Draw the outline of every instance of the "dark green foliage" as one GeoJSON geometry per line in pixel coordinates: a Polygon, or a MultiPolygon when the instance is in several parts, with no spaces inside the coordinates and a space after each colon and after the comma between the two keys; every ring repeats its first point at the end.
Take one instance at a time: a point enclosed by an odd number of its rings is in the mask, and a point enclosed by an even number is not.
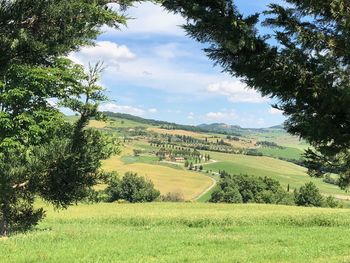
{"type": "MultiPolygon", "coordinates": [[[[36,224],[44,215],[43,209],[33,209],[34,198],[38,196],[60,208],[65,208],[87,196],[92,187],[97,181],[99,177],[100,160],[106,158],[115,151],[115,143],[98,132],[86,128],[90,118],[101,119],[97,110],[99,102],[105,100],[102,89],[97,83],[102,66],[91,67],[88,73],[80,66],[63,57],[73,51],[77,51],[81,45],[91,44],[98,35],[103,25],[116,26],[125,22],[125,18],[107,6],[108,1],[102,0],[54,0],[50,1],[38,0],[29,1],[25,0],[0,0],[0,178],[0,235],[6,235],[11,231],[27,229],[36,224]],[[64,106],[78,113],[79,119],[75,124],[65,123],[63,115],[47,101],[54,98],[60,106],[64,106]]],[[[124,6],[133,1],[122,1],[124,6]]]]}
{"type": "Polygon", "coordinates": [[[236,185],[234,184],[225,186],[222,188],[224,186],[219,186],[220,188],[215,190],[212,194],[210,201],[210,202],[217,203],[222,203],[220,202],[229,203],[243,203],[243,200],[241,195],[236,185]]]}
{"type": "Polygon", "coordinates": [[[295,201],[296,205],[301,206],[312,206],[319,207],[323,206],[323,198],[319,190],[314,183],[310,182],[301,187],[299,190],[295,190],[294,194],[295,198],[295,201]]]}
{"type": "Polygon", "coordinates": [[[132,173],[127,173],[120,179],[116,174],[112,174],[108,181],[108,187],[104,191],[105,201],[109,202],[113,202],[122,199],[132,203],[136,203],[151,202],[156,200],[160,196],[160,192],[154,188],[154,186],[152,182],[136,174],[132,173]]]}
{"type": "Polygon", "coordinates": [[[277,144],[273,142],[265,141],[259,141],[255,144],[258,146],[267,147],[273,148],[284,149],[284,147],[280,146],[277,144]]]}
{"type": "Polygon", "coordinates": [[[214,0],[210,1],[194,0],[165,0],[163,4],[167,9],[181,14],[187,19],[187,23],[184,27],[189,35],[198,41],[207,45],[205,49],[208,57],[230,74],[241,79],[250,87],[261,92],[263,96],[273,97],[278,103],[274,106],[283,111],[285,115],[289,117],[285,125],[289,132],[306,139],[317,151],[308,150],[307,157],[310,162],[308,167],[312,176],[323,176],[325,172],[324,167],[338,170],[341,174],[339,185],[343,188],[347,188],[350,184],[350,156],[349,152],[350,144],[350,80],[349,76],[350,62],[350,2],[346,0],[303,1],[297,0],[287,0],[285,5],[271,4],[267,7],[263,24],[274,33],[268,36],[260,35],[257,27],[261,14],[253,14],[249,16],[242,15],[236,7],[233,0],[214,0]]]}
{"type": "Polygon", "coordinates": [[[108,177],[107,182],[108,186],[107,187],[104,191],[100,191],[103,193],[102,196],[103,197],[101,201],[109,202],[113,202],[123,198],[122,197],[121,182],[122,182],[119,176],[115,173],[111,173],[108,177]]]}
{"type": "Polygon", "coordinates": [[[213,193],[210,202],[241,203],[258,203],[281,204],[292,204],[289,195],[280,185],[278,181],[266,177],[264,178],[259,177],[244,175],[231,175],[223,171],[220,173],[221,179],[217,188],[213,193]]]}

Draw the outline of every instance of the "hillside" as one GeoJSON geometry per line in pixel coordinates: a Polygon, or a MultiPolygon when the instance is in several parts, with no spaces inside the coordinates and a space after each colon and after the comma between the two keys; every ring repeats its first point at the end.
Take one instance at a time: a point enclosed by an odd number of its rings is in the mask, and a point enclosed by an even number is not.
{"type": "Polygon", "coordinates": [[[311,181],[315,183],[324,195],[333,195],[342,200],[349,200],[350,196],[335,185],[327,183],[320,179],[311,178],[306,174],[306,169],[300,166],[303,150],[309,147],[306,143],[288,134],[279,126],[263,129],[244,129],[237,126],[231,126],[222,124],[202,125],[198,127],[175,124],[147,119],[123,114],[107,113],[109,119],[106,123],[91,121],[90,126],[112,134],[120,138],[122,145],[122,151],[119,156],[115,156],[104,162],[104,168],[108,171],[115,171],[122,175],[126,172],[131,171],[150,179],[163,194],[170,192],[179,193],[187,200],[207,201],[213,189],[213,184],[218,178],[218,172],[224,170],[230,173],[270,177],[278,180],[285,189],[289,188],[292,191],[311,181]],[[194,164],[194,170],[189,170],[184,166],[184,162],[175,161],[176,156],[187,159],[194,164]],[[210,160],[201,160],[194,156],[185,154],[196,152],[202,156],[210,156],[210,160]],[[240,132],[239,136],[232,135],[234,131],[240,132]],[[139,150],[138,154],[134,155],[134,150],[139,150]],[[201,172],[198,167],[204,167],[201,172]]]}

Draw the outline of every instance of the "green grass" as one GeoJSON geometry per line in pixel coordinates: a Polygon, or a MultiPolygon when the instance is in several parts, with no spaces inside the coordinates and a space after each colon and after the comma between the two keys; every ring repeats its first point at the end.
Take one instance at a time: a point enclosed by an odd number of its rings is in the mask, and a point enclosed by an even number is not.
{"type": "Polygon", "coordinates": [[[160,159],[155,156],[147,156],[143,155],[141,156],[122,156],[121,159],[122,160],[124,164],[142,163],[150,164],[154,164],[158,162],[158,161],[160,159]]]}
{"type": "Polygon", "coordinates": [[[204,166],[204,169],[215,171],[224,170],[232,174],[246,174],[264,177],[265,176],[273,178],[277,180],[286,188],[289,183],[291,189],[298,188],[304,184],[311,181],[315,183],[322,193],[336,195],[346,195],[346,192],[341,190],[338,186],[325,183],[320,179],[312,178],[306,174],[306,169],[291,163],[267,157],[259,157],[240,155],[217,153],[210,153],[212,158],[218,161],[218,162],[204,166]]]}
{"type": "Polygon", "coordinates": [[[8,263],[75,262],[97,262],[101,263],[118,262],[247,262],[293,262],[297,263],[310,262],[350,262],[350,241],[348,237],[350,233],[350,210],[338,210],[259,205],[230,205],[186,203],[178,204],[154,203],[152,204],[113,204],[81,205],[59,213],[49,210],[47,218],[39,225],[38,230],[24,234],[20,234],[0,241],[0,262],[8,263]]]}
{"type": "Polygon", "coordinates": [[[196,200],[197,202],[202,203],[208,202],[211,198],[211,196],[214,191],[217,187],[213,187],[211,190],[206,193],[196,200]]]}
{"type": "Polygon", "coordinates": [[[146,127],[151,127],[150,125],[141,123],[134,121],[125,119],[117,118],[109,118],[110,122],[109,127],[112,128],[130,128],[143,127],[148,128],[146,127]]]}
{"type": "Polygon", "coordinates": [[[262,147],[257,150],[262,153],[263,153],[264,156],[267,156],[277,158],[281,158],[298,160],[302,157],[303,153],[303,151],[299,149],[290,147],[278,148],[266,147],[262,147]]]}

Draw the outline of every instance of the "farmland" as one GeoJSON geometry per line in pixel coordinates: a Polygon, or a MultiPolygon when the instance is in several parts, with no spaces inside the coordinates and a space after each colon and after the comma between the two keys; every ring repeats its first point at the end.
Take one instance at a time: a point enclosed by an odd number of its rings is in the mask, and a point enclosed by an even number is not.
{"type": "Polygon", "coordinates": [[[26,234],[20,234],[8,239],[0,240],[0,262],[8,263],[35,262],[197,262],[326,262],[349,262],[349,236],[350,211],[345,209],[339,210],[262,205],[252,205],[195,204],[185,203],[176,204],[162,203],[151,204],[110,204],[80,205],[59,213],[49,209],[47,217],[36,230],[26,234]]]}
{"type": "Polygon", "coordinates": [[[238,137],[232,137],[219,133],[179,129],[169,129],[149,123],[131,119],[111,118],[105,126],[96,122],[91,123],[96,128],[100,127],[120,137],[121,132],[123,141],[121,154],[105,161],[103,166],[106,171],[116,171],[120,175],[130,171],[135,172],[151,180],[163,195],[169,192],[181,193],[186,200],[195,200],[201,195],[200,201],[206,201],[210,199],[210,192],[202,196],[205,191],[212,187],[213,181],[212,177],[218,180],[217,173],[223,170],[233,174],[244,174],[264,177],[266,176],[278,180],[285,189],[289,188],[292,191],[311,181],[315,183],[324,195],[333,195],[342,200],[348,200],[350,196],[336,185],[326,183],[321,179],[308,177],[306,169],[287,160],[297,161],[302,157],[303,149],[307,148],[307,144],[297,138],[291,136],[280,129],[252,130],[243,130],[242,135],[238,137]],[[170,149],[177,147],[188,149],[206,143],[212,145],[216,145],[224,142],[223,147],[241,152],[243,154],[236,154],[212,151],[199,151],[203,154],[207,154],[211,156],[210,162],[196,164],[204,167],[203,172],[195,171],[190,171],[184,167],[183,163],[160,161],[156,154],[162,148],[170,149]],[[259,152],[263,156],[252,156],[243,153],[249,149],[259,152]],[[150,143],[151,138],[157,138],[161,146],[150,143]],[[254,146],[258,142],[266,142],[267,145],[271,142],[271,146],[254,146]],[[133,155],[133,149],[138,149],[141,153],[139,157],[133,155]],[[181,142],[183,137],[187,140],[193,140],[194,144],[181,142]],[[179,143],[173,140],[180,138],[179,143]],[[172,141],[169,144],[170,137],[172,141]]]}

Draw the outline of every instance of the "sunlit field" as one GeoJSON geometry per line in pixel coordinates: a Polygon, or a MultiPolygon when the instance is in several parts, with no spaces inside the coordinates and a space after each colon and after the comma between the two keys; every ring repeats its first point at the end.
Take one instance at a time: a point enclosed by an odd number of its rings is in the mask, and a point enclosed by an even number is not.
{"type": "Polygon", "coordinates": [[[150,204],[108,204],[80,205],[61,212],[48,211],[47,217],[34,231],[0,240],[0,262],[138,262],[299,262],[348,262],[350,258],[349,239],[350,210],[306,208],[264,205],[230,205],[187,203],[176,204],[162,203],[150,204]]]}

